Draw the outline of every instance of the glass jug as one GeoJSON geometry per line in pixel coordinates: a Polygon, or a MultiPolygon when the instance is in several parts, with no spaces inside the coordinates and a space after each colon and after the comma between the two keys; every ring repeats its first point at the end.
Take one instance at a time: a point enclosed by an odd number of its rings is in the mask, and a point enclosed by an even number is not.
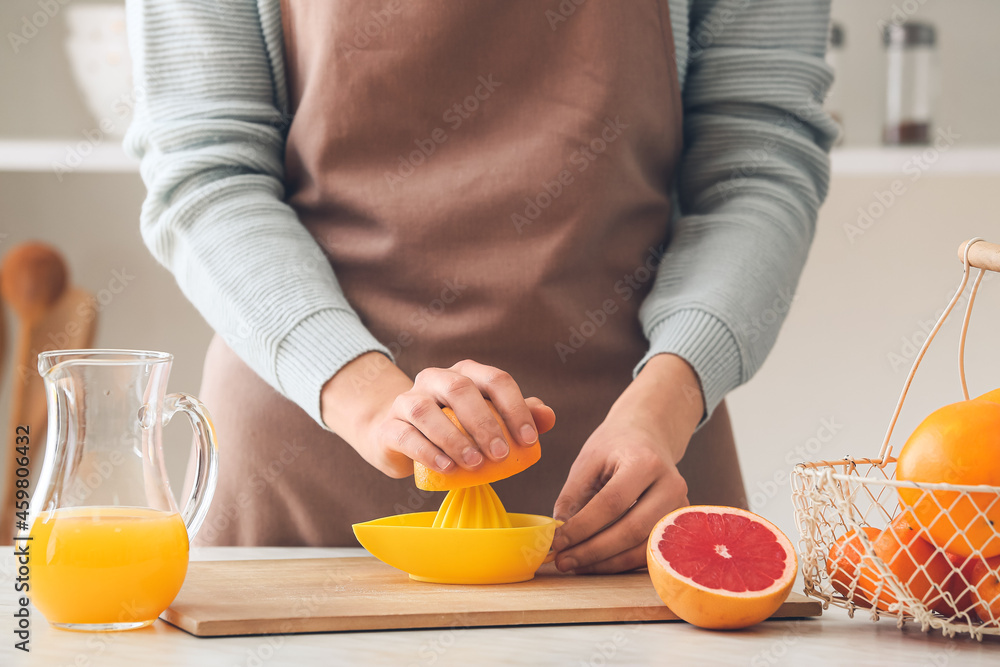
{"type": "Polygon", "coordinates": [[[39,354],[38,368],[45,384],[48,415],[48,436],[39,482],[31,503],[29,552],[30,583],[29,598],[51,624],[65,629],[98,631],[125,630],[150,625],[171,604],[186,576],[189,545],[207,513],[217,480],[217,447],[212,423],[205,407],[191,395],[165,393],[173,356],[162,352],[118,350],[60,350],[39,354]],[[178,411],[187,414],[195,431],[198,451],[194,482],[182,515],[177,509],[165,470],[162,447],[162,428],[178,411]]]}

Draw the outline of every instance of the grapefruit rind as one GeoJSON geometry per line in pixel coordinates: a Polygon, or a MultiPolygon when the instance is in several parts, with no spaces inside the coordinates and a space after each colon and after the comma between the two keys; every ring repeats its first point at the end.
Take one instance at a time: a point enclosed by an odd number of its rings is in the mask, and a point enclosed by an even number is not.
{"type": "MultiPolygon", "coordinates": [[[[527,447],[518,445],[491,401],[486,402],[501,429],[502,434],[510,449],[508,456],[504,459],[496,462],[486,458],[480,468],[471,471],[460,468],[444,473],[432,469],[414,460],[414,480],[417,488],[427,491],[448,491],[493,483],[505,479],[521,472],[538,462],[541,456],[541,449],[539,440],[527,447]]],[[[445,407],[441,410],[464,435],[469,435],[450,407],[445,407]]]]}
{"type": "Polygon", "coordinates": [[[654,587],[663,602],[680,618],[696,626],[712,629],[739,629],[761,622],[778,610],[789,594],[794,583],[797,570],[797,558],[791,542],[777,527],[759,515],[737,508],[718,506],[690,506],[673,511],[658,522],[651,533],[647,546],[647,564],[654,587]],[[757,590],[741,592],[707,587],[676,571],[661,554],[659,544],[666,527],[674,523],[678,517],[690,512],[740,515],[767,528],[785,553],[785,565],[780,576],[768,587],[757,590]]]}

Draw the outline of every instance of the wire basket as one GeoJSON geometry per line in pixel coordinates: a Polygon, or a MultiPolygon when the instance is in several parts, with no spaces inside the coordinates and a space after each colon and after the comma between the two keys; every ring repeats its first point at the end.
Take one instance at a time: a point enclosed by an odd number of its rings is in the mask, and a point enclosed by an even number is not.
{"type": "Polygon", "coordinates": [[[895,617],[900,628],[908,621],[919,623],[922,630],[939,629],[947,636],[965,632],[978,639],[985,635],[1000,635],[1000,581],[1000,556],[985,567],[973,565],[984,554],[974,546],[982,542],[984,526],[988,536],[1000,541],[1000,487],[920,483],[895,480],[896,463],[889,442],[912,380],[929,345],[967,287],[972,266],[980,269],[969,297],[959,343],[959,371],[964,398],[969,398],[964,369],[965,339],[975,297],[986,270],[1000,271],[1000,247],[976,238],[962,245],[959,253],[966,267],[959,288],[923,344],[906,379],[877,458],[798,463],[791,475],[792,497],[800,538],[801,560],[806,594],[828,605],[843,607],[852,618],[857,609],[865,609],[874,621],[883,616],[895,617]],[[927,535],[928,526],[917,515],[930,519],[935,528],[945,524],[953,535],[943,546],[912,538],[901,528],[886,528],[902,515],[916,535],[927,535]],[[971,555],[967,561],[949,552],[959,541],[971,555]],[[967,540],[967,534],[978,529],[978,540],[967,540]]]}

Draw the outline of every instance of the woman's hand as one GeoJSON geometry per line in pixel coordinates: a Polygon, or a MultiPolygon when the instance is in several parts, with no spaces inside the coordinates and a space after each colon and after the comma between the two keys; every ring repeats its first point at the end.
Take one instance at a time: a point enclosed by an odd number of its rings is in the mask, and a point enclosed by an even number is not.
{"type": "Polygon", "coordinates": [[[661,354],[652,358],[613,406],[604,421],[587,440],[571,469],[563,489],[555,504],[554,517],[566,521],[557,531],[553,544],[558,569],[580,573],[607,573],[624,571],[644,566],[646,545],[650,531],[657,521],[672,510],[688,504],[686,484],[676,467],[704,411],[702,394],[696,375],[687,363],[675,355],[661,354]]]}
{"type": "Polygon", "coordinates": [[[512,446],[530,446],[555,423],[555,413],[538,398],[524,398],[517,384],[509,374],[499,369],[469,360],[462,361],[449,368],[426,368],[412,382],[382,354],[369,353],[347,364],[324,387],[322,397],[323,417],[328,426],[346,440],[371,464],[391,477],[400,478],[412,474],[414,459],[432,469],[444,472],[460,467],[469,470],[478,469],[486,459],[498,461],[509,455],[509,447],[485,400],[492,401],[515,441],[512,446]],[[450,407],[469,435],[464,435],[441,410],[442,405],[450,407]]]}

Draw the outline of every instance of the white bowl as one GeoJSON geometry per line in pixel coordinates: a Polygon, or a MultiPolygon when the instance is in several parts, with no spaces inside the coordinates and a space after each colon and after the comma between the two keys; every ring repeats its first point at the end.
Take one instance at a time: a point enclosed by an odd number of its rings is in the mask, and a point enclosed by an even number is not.
{"type": "Polygon", "coordinates": [[[74,78],[86,104],[102,133],[119,137],[125,133],[132,116],[135,97],[132,90],[131,64],[125,30],[125,8],[123,4],[72,4],[63,9],[69,35],[65,45],[74,78]]]}

